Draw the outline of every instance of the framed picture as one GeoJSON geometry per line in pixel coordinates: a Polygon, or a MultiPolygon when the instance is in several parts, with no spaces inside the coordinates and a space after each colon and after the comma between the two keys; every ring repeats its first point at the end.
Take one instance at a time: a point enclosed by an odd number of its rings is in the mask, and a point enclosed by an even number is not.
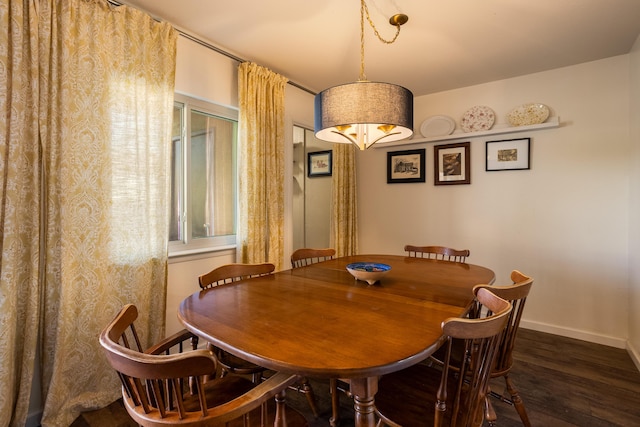
{"type": "Polygon", "coordinates": [[[470,184],[470,142],[463,142],[451,144],[434,146],[434,185],[470,184]]]}
{"type": "Polygon", "coordinates": [[[525,170],[530,169],[530,138],[515,139],[496,141],[486,141],[486,171],[521,170],[525,170]]]}
{"type": "Polygon", "coordinates": [[[308,153],[308,177],[328,176],[332,176],[332,150],[325,151],[320,151],[316,152],[308,153]]]}
{"type": "Polygon", "coordinates": [[[425,149],[416,149],[403,151],[387,152],[387,183],[406,183],[425,182],[425,149]]]}

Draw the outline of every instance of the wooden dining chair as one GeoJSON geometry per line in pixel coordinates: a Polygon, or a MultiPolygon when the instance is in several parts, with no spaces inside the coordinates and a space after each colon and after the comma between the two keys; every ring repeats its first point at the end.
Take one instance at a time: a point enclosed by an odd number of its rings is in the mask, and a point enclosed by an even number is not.
{"type": "Polygon", "coordinates": [[[308,248],[301,248],[293,252],[291,256],[291,260],[292,268],[297,268],[332,259],[335,257],[335,250],[331,248],[320,249],[308,248]]]}
{"type": "MultiPolygon", "coordinates": [[[[476,294],[481,289],[485,289],[510,302],[513,308],[511,312],[504,331],[500,339],[496,362],[491,374],[491,378],[504,377],[506,385],[506,391],[510,394],[511,398],[492,392],[487,395],[485,418],[490,426],[494,426],[497,418],[489,397],[492,396],[514,406],[520,417],[523,425],[527,427],[531,426],[524,404],[509,375],[513,364],[513,351],[518,330],[527,297],[533,284],[533,279],[517,270],[513,270],[510,275],[513,285],[499,286],[484,284],[476,285],[473,290],[476,294]]],[[[463,342],[454,339],[452,354],[452,358],[460,359],[463,352],[463,342]]],[[[429,358],[431,362],[438,365],[443,365],[444,352],[442,348],[429,358]]],[[[476,297],[476,303],[469,316],[479,315],[486,310],[476,297]]]]}
{"type": "Polygon", "coordinates": [[[459,250],[441,246],[423,246],[405,245],[404,249],[408,254],[409,257],[415,257],[435,259],[465,263],[467,258],[470,254],[469,249],[459,250]]]}
{"type": "MultiPolygon", "coordinates": [[[[514,406],[519,415],[523,425],[527,427],[531,426],[524,403],[512,381],[509,375],[513,365],[513,351],[519,326],[527,298],[533,284],[533,279],[514,269],[511,274],[513,285],[505,286],[478,285],[473,289],[476,294],[482,289],[486,289],[503,299],[510,301],[513,307],[504,332],[501,337],[496,362],[491,374],[492,378],[504,377],[506,390],[511,397],[507,397],[491,391],[490,395],[514,406]]],[[[490,426],[495,426],[496,414],[487,395],[487,410],[486,419],[490,426]]]]}
{"type": "MultiPolygon", "coordinates": [[[[220,266],[205,274],[199,276],[199,285],[203,290],[245,279],[267,275],[273,273],[275,269],[275,265],[270,263],[248,264],[238,263],[233,263],[220,266]]],[[[230,373],[241,375],[251,375],[254,383],[260,382],[263,374],[266,369],[262,367],[242,359],[218,348],[209,343],[208,348],[215,353],[220,364],[222,377],[230,373]]]]}
{"type": "Polygon", "coordinates": [[[208,350],[187,350],[197,344],[197,338],[185,329],[146,350],[142,350],[139,337],[135,327],[138,311],[135,305],[129,304],[124,307],[100,334],[99,341],[110,364],[116,370],[121,381],[124,406],[135,422],[142,426],[179,425],[203,426],[207,425],[249,426],[253,427],[271,425],[304,426],[308,425],[302,414],[285,405],[284,393],[287,387],[298,380],[298,376],[277,372],[267,380],[257,385],[244,377],[232,376],[205,381],[205,377],[216,370],[217,358],[208,350]]]}
{"type": "Polygon", "coordinates": [[[420,425],[449,426],[480,426],[483,422],[485,397],[488,391],[491,370],[498,352],[499,341],[512,308],[510,303],[485,289],[480,289],[476,296],[477,300],[491,311],[485,317],[472,319],[466,318],[449,318],[442,323],[442,332],[446,338],[444,363],[439,369],[420,363],[403,370],[386,375],[379,380],[378,391],[375,397],[375,411],[379,419],[378,426],[404,427],[420,425]],[[464,343],[465,357],[455,360],[451,355],[454,340],[460,340],[464,343]]]}

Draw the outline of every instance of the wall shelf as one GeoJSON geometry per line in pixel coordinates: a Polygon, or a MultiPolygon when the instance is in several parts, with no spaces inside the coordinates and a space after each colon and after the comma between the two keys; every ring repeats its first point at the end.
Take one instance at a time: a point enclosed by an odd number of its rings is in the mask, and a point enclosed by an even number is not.
{"type": "Polygon", "coordinates": [[[532,131],[560,127],[560,121],[559,116],[551,117],[545,122],[540,124],[512,127],[505,125],[498,125],[491,129],[485,131],[469,132],[464,132],[458,131],[449,135],[425,138],[415,138],[389,143],[374,144],[374,148],[386,148],[406,145],[444,141],[448,141],[462,139],[467,139],[477,137],[510,133],[532,131]]]}

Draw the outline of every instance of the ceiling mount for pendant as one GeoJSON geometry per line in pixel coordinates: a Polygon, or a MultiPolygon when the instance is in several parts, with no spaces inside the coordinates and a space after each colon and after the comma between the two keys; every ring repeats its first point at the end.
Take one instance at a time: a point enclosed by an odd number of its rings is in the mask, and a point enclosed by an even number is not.
{"type": "Polygon", "coordinates": [[[408,16],[404,14],[395,14],[389,19],[389,23],[394,26],[400,26],[405,24],[408,20],[408,16]]]}

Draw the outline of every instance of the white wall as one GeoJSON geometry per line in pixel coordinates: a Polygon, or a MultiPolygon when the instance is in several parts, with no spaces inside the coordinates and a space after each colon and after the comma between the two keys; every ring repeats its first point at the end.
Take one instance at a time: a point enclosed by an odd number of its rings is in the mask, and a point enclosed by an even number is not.
{"type": "Polygon", "coordinates": [[[473,105],[488,105],[496,112],[499,124],[506,122],[505,115],[513,108],[528,101],[547,104],[562,119],[560,128],[468,139],[471,143],[471,185],[433,186],[433,143],[369,150],[358,155],[359,223],[361,253],[403,253],[404,244],[434,244],[471,249],[470,262],[486,266],[496,271],[498,284],[507,284],[510,270],[518,269],[534,277],[535,283],[527,305],[522,326],[622,347],[628,337],[629,245],[629,55],[415,98],[415,129],[430,115],[445,114],[458,120],[473,105]],[[485,172],[485,141],[518,138],[531,137],[531,171],[485,172]],[[427,182],[423,184],[386,184],[386,151],[427,147],[427,182]]]}
{"type": "Polygon", "coordinates": [[[227,57],[217,53],[207,47],[180,36],[177,42],[176,73],[175,90],[184,94],[233,108],[238,108],[237,73],[237,62],[227,57]]]}
{"type": "Polygon", "coordinates": [[[630,289],[629,300],[629,350],[634,356],[638,369],[640,369],[640,309],[640,260],[640,138],[640,37],[638,37],[630,55],[630,78],[631,88],[630,119],[631,125],[630,129],[631,143],[630,167],[631,171],[630,206],[629,216],[630,220],[630,227],[629,234],[630,238],[629,251],[630,279],[629,283],[630,289]]]}

